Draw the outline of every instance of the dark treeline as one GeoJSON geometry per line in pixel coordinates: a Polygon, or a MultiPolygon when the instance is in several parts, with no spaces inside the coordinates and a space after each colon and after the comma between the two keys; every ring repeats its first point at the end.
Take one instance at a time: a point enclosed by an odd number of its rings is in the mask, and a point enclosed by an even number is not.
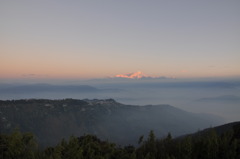
{"type": "Polygon", "coordinates": [[[233,129],[232,129],[220,134],[215,131],[215,129],[211,129],[204,133],[197,133],[179,138],[173,139],[170,133],[165,137],[161,139],[156,138],[153,131],[151,131],[145,140],[143,135],[139,139],[139,145],[137,148],[133,146],[128,146],[122,147],[107,141],[103,141],[92,135],[86,135],[79,137],[71,136],[67,141],[63,139],[61,142],[54,147],[39,148],[34,135],[30,133],[22,133],[19,131],[15,131],[10,135],[2,134],[0,136],[0,158],[5,159],[235,159],[240,158],[240,124],[233,126],[233,129]]]}

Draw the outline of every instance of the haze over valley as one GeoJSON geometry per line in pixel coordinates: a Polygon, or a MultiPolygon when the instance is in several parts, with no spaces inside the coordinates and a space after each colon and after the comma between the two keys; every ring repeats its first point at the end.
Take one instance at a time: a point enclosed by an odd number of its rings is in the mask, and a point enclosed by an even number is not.
{"type": "Polygon", "coordinates": [[[167,104],[189,112],[210,114],[222,117],[224,122],[228,122],[240,120],[240,109],[239,105],[240,97],[240,81],[237,79],[223,79],[219,78],[211,79],[180,79],[165,77],[157,77],[143,76],[141,72],[140,76],[137,71],[133,77],[134,78],[124,77],[114,77],[108,78],[73,81],[67,81],[55,83],[48,82],[50,83],[24,83],[0,84],[0,100],[23,99],[30,99],[34,98],[39,99],[64,99],[68,98],[79,99],[113,99],[121,103],[135,105],[150,105],[167,104]]]}

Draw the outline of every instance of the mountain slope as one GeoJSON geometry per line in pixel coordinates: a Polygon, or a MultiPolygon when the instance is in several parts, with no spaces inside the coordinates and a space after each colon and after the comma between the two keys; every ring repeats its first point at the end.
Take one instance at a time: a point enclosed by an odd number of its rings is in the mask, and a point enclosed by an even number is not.
{"type": "Polygon", "coordinates": [[[213,130],[219,135],[221,135],[227,132],[233,130],[236,134],[237,132],[239,137],[240,133],[239,135],[240,131],[240,121],[235,121],[237,122],[233,122],[222,125],[217,126],[210,128],[208,128],[193,134],[190,134],[190,136],[203,136],[207,134],[212,130],[213,130]]]}
{"type": "Polygon", "coordinates": [[[0,133],[8,133],[18,126],[21,131],[28,131],[33,132],[37,137],[41,145],[51,145],[56,144],[61,138],[67,138],[71,135],[80,136],[84,134],[93,134],[103,139],[107,139],[120,144],[135,144],[140,135],[147,135],[150,130],[154,130],[157,136],[162,136],[169,132],[176,136],[197,131],[197,130],[218,124],[217,120],[209,119],[206,116],[187,112],[168,105],[158,105],[154,106],[150,105],[146,106],[141,106],[123,105],[111,99],[103,100],[76,100],[72,99],[58,100],[30,99],[32,100],[22,100],[0,101],[0,133]]]}

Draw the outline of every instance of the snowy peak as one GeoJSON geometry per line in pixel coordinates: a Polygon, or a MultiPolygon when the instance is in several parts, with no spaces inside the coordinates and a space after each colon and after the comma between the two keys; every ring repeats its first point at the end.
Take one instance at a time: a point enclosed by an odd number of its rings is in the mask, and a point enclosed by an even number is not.
{"type": "Polygon", "coordinates": [[[171,79],[173,78],[162,76],[149,76],[140,71],[137,71],[137,72],[125,74],[119,74],[114,76],[114,78],[118,78],[131,79],[171,79]]]}
{"type": "Polygon", "coordinates": [[[121,74],[115,75],[115,77],[120,78],[137,79],[146,78],[147,78],[151,77],[146,75],[140,71],[137,71],[139,72],[125,74],[121,74]]]}

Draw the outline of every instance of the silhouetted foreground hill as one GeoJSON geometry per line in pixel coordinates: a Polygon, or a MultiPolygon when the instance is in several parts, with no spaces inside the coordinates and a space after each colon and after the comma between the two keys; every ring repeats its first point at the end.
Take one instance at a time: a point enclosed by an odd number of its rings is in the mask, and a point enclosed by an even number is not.
{"type": "Polygon", "coordinates": [[[204,131],[189,135],[181,138],[173,139],[170,133],[165,137],[158,139],[152,130],[147,137],[141,136],[139,139],[139,146],[135,147],[130,145],[122,147],[110,142],[101,140],[97,136],[91,135],[86,135],[79,137],[72,136],[67,140],[64,139],[58,142],[57,146],[51,147],[47,147],[43,149],[39,149],[33,134],[29,133],[23,133],[16,131],[8,135],[0,134],[0,146],[1,158],[6,159],[10,159],[14,158],[21,159],[33,159],[31,158],[40,159],[240,159],[240,122],[232,123],[218,127],[204,130],[204,131]],[[221,128],[221,134],[215,131],[221,128]]]}
{"type": "Polygon", "coordinates": [[[187,112],[168,105],[155,105],[141,106],[123,105],[111,99],[103,100],[78,100],[72,99],[56,100],[34,99],[22,100],[0,101],[0,133],[9,133],[16,128],[18,128],[23,132],[32,132],[35,134],[40,145],[45,146],[53,145],[60,141],[63,138],[67,138],[72,135],[79,136],[86,134],[92,134],[97,136],[102,139],[111,141],[121,145],[132,144],[136,144],[139,136],[143,135],[147,135],[150,130],[154,130],[155,134],[160,137],[170,132],[175,136],[177,136],[189,133],[218,124],[218,120],[203,114],[196,114],[187,112]]]}

